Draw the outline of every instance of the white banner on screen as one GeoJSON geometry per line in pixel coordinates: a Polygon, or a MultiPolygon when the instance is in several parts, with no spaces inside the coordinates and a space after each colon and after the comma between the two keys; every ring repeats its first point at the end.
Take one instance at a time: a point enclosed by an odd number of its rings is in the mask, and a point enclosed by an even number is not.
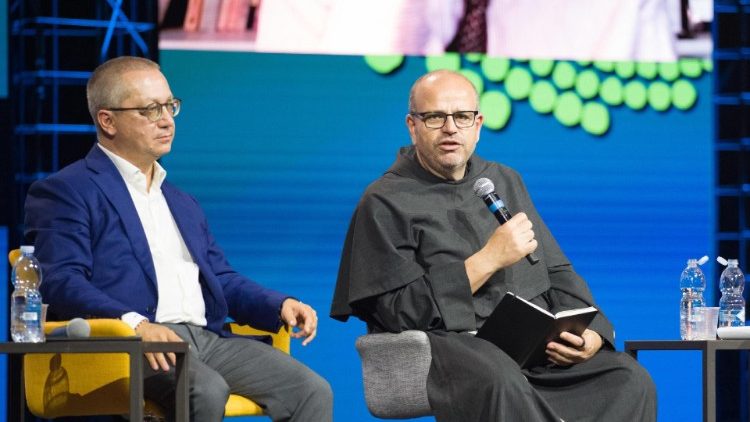
{"type": "MultiPolygon", "coordinates": [[[[288,53],[371,55],[385,54],[436,55],[444,53],[456,33],[464,14],[465,0],[160,0],[162,17],[167,6],[189,17],[162,32],[161,48],[207,48],[288,53]],[[234,30],[227,30],[226,21],[239,22],[234,30]],[[227,17],[227,13],[241,14],[238,18],[227,17]]],[[[490,0],[486,10],[486,54],[497,57],[590,60],[672,61],[683,54],[677,34],[685,31],[680,26],[680,0],[490,0]]],[[[699,15],[699,8],[695,7],[694,16],[699,15]]]]}

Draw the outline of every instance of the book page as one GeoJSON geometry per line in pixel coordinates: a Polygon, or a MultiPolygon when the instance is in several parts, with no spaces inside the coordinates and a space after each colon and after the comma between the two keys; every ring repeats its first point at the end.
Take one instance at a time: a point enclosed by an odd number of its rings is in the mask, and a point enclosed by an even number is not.
{"type": "Polygon", "coordinates": [[[573,315],[584,314],[584,313],[595,312],[597,311],[597,309],[593,307],[586,307],[588,308],[583,308],[567,310],[558,312],[553,316],[557,319],[573,315]]]}

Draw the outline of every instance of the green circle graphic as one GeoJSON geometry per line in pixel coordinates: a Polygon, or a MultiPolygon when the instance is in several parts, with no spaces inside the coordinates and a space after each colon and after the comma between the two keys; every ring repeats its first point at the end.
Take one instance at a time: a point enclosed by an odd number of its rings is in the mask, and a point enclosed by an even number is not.
{"type": "Polygon", "coordinates": [[[505,58],[497,58],[485,56],[481,61],[481,69],[485,77],[492,82],[501,82],[506,76],[510,67],[510,60],[505,58]]]}
{"type": "Polygon", "coordinates": [[[532,77],[527,69],[520,67],[514,67],[509,73],[506,79],[505,84],[506,91],[512,100],[519,100],[527,98],[530,92],[532,81],[532,77]]]}
{"type": "Polygon", "coordinates": [[[576,71],[574,67],[570,62],[564,61],[559,61],[555,66],[552,76],[553,81],[557,87],[564,90],[572,87],[575,82],[576,71]]]}
{"type": "Polygon", "coordinates": [[[659,69],[658,72],[660,77],[665,80],[670,82],[676,80],[680,75],[680,70],[677,62],[663,62],[658,65],[659,69]]]}
{"type": "Polygon", "coordinates": [[[623,61],[615,63],[615,72],[620,78],[624,79],[628,79],[634,76],[636,71],[636,66],[635,62],[631,61],[623,61]]]}
{"type": "Polygon", "coordinates": [[[703,68],[700,60],[695,58],[684,58],[679,61],[680,72],[685,76],[692,78],[697,78],[703,73],[703,68]]]}
{"type": "Polygon", "coordinates": [[[388,74],[392,72],[402,64],[404,60],[404,55],[386,55],[384,56],[365,56],[364,59],[366,63],[371,69],[380,74],[388,74]]]}
{"type": "Polygon", "coordinates": [[[479,74],[472,70],[468,69],[462,69],[458,72],[466,77],[470,81],[471,81],[477,91],[480,95],[484,90],[484,82],[482,78],[479,74]]]}
{"type": "Polygon", "coordinates": [[[590,99],[597,95],[599,88],[599,78],[596,72],[592,70],[585,70],[579,74],[576,80],[575,87],[576,92],[584,99],[590,99]]]}
{"type": "Polygon", "coordinates": [[[603,72],[607,72],[608,73],[613,71],[615,67],[615,66],[614,62],[610,61],[595,61],[593,66],[603,72]]]}
{"type": "Polygon", "coordinates": [[[541,114],[546,114],[551,112],[554,108],[557,97],[557,93],[553,85],[548,80],[542,80],[535,82],[531,90],[529,100],[532,107],[535,111],[541,114]]]}
{"type": "Polygon", "coordinates": [[[691,108],[695,105],[697,98],[697,92],[692,83],[684,79],[678,79],[672,86],[672,101],[675,107],[681,110],[687,110],[691,108]]]}
{"type": "Polygon", "coordinates": [[[483,125],[492,130],[501,130],[507,123],[511,114],[511,102],[504,93],[497,91],[488,91],[480,96],[480,109],[484,117],[483,125]]]}
{"type": "Polygon", "coordinates": [[[447,53],[441,56],[427,56],[425,62],[426,67],[428,72],[445,69],[447,70],[458,71],[461,66],[460,55],[457,53],[447,53]]]}
{"type": "Polygon", "coordinates": [[[706,58],[708,59],[703,59],[702,62],[703,69],[707,72],[712,72],[713,68],[713,63],[712,59],[710,59],[706,58]]]}
{"type": "Polygon", "coordinates": [[[648,79],[653,79],[657,74],[658,70],[656,64],[652,62],[638,62],[636,65],[636,70],[637,74],[643,78],[648,79]]]}
{"type": "Polygon", "coordinates": [[[581,125],[584,130],[593,135],[600,136],[607,132],[610,126],[610,117],[608,109],[600,103],[596,102],[588,102],[583,107],[581,115],[581,125]]]}
{"type": "Polygon", "coordinates": [[[658,111],[665,111],[670,107],[671,97],[671,89],[666,83],[659,81],[651,83],[648,89],[648,102],[651,107],[658,111]]]}
{"type": "Polygon", "coordinates": [[[627,106],[632,109],[636,110],[640,110],[646,105],[647,101],[647,91],[643,84],[639,81],[632,81],[625,85],[624,92],[624,101],[627,106]]]}
{"type": "Polygon", "coordinates": [[[582,103],[580,98],[574,93],[569,91],[561,94],[559,97],[554,109],[554,117],[562,124],[569,127],[578,124],[581,119],[582,103]]]}
{"type": "Polygon", "coordinates": [[[554,67],[554,60],[549,60],[535,59],[530,61],[529,66],[532,72],[537,75],[541,77],[545,77],[549,75],[552,71],[554,67]]]}
{"type": "Polygon", "coordinates": [[[467,53],[463,56],[467,61],[473,63],[477,63],[481,61],[484,56],[482,53],[467,53]]]}
{"type": "Polygon", "coordinates": [[[623,88],[622,83],[616,76],[610,76],[603,81],[601,85],[599,95],[606,104],[614,106],[620,106],[623,102],[623,88]]]}

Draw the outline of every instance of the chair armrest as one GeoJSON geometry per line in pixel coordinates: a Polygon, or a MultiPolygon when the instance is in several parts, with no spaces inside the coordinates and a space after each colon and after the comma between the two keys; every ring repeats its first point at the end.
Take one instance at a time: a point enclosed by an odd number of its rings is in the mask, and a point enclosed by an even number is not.
{"type": "Polygon", "coordinates": [[[282,326],[280,330],[276,333],[254,328],[248,325],[242,325],[234,322],[228,324],[228,328],[233,334],[259,336],[271,336],[274,348],[276,348],[290,355],[290,334],[286,325],[282,326]]]}
{"type": "MultiPolygon", "coordinates": [[[[136,335],[135,331],[126,323],[118,319],[96,318],[98,319],[86,319],[91,328],[90,337],[131,337],[136,335]]],[[[70,321],[47,321],[44,325],[45,334],[49,334],[53,330],[59,327],[65,326],[70,321]]]]}
{"type": "Polygon", "coordinates": [[[431,361],[431,350],[429,340],[425,332],[410,330],[399,333],[384,333],[370,334],[359,337],[355,344],[361,359],[366,402],[370,411],[374,416],[382,418],[407,418],[430,415],[431,412],[427,395],[427,377],[431,361]]]}

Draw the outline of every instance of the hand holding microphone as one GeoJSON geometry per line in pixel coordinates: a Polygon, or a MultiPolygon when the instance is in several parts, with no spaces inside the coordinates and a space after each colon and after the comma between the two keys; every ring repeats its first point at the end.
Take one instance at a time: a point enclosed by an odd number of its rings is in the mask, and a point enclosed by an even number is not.
{"type": "MultiPolygon", "coordinates": [[[[531,231],[531,222],[523,215],[519,215],[514,218],[510,213],[498,195],[496,194],[494,185],[491,180],[484,178],[480,178],[473,184],[474,193],[483,200],[493,214],[501,225],[511,222],[513,225],[510,229],[513,240],[521,243],[520,247],[525,247],[533,241],[533,231],[531,231]]],[[[533,265],[539,262],[539,260],[532,251],[526,255],[528,262],[533,265]]]]}

